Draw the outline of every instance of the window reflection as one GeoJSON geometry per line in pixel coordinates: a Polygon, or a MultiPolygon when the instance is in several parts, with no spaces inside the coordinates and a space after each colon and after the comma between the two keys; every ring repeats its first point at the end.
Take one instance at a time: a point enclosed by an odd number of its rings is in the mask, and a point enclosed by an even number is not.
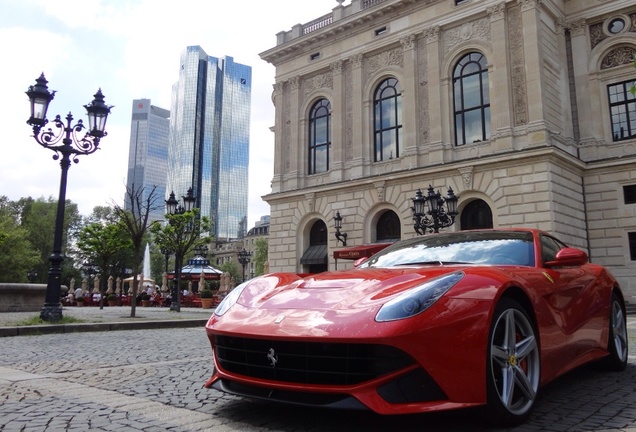
{"type": "Polygon", "coordinates": [[[374,99],[374,160],[377,162],[396,158],[400,157],[401,145],[402,117],[401,108],[402,101],[399,83],[395,78],[388,78],[379,84],[375,92],[374,99]]]}
{"type": "Polygon", "coordinates": [[[455,67],[453,73],[454,110],[455,122],[455,142],[457,146],[484,141],[490,138],[490,105],[488,72],[486,59],[481,53],[473,52],[462,57],[455,67]]]}
{"type": "Polygon", "coordinates": [[[323,98],[314,104],[310,111],[309,120],[309,161],[308,173],[313,174],[325,172],[329,170],[330,134],[330,104],[328,100],[323,98]]]}

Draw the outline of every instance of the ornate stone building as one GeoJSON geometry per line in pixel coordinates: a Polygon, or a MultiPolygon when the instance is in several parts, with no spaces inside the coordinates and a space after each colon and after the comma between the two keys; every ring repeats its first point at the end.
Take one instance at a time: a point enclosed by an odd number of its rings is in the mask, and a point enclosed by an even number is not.
{"type": "Polygon", "coordinates": [[[271,271],[308,272],[334,268],[333,252],[344,245],[335,238],[334,217],[339,211],[348,247],[414,236],[411,202],[417,189],[454,190],[459,196],[459,218],[448,230],[517,226],[537,227],[554,233],[573,246],[587,250],[593,262],[608,266],[622,283],[629,299],[636,291],[636,203],[636,101],[630,90],[636,80],[633,58],[636,51],[636,2],[629,0],[352,0],[347,6],[340,0],[330,13],[277,35],[277,45],[260,56],[276,68],[273,101],[275,108],[275,162],[271,193],[264,197],[271,207],[269,258],[271,271]]]}

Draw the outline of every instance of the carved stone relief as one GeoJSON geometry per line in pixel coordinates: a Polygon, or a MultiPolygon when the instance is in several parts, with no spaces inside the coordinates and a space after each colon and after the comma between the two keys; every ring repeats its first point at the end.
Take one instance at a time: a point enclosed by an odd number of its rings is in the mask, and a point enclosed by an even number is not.
{"type": "Polygon", "coordinates": [[[427,61],[427,45],[421,41],[427,37],[423,35],[417,44],[417,69],[419,86],[418,91],[418,101],[417,103],[418,107],[419,123],[421,139],[418,144],[421,145],[429,142],[429,131],[430,127],[429,114],[429,95],[427,61]]]}
{"type": "Polygon", "coordinates": [[[344,150],[343,157],[345,161],[349,161],[353,159],[353,80],[352,63],[347,61],[344,65],[344,94],[345,100],[344,102],[345,120],[344,129],[345,127],[344,150]]]}
{"type": "Polygon", "coordinates": [[[627,47],[623,46],[612,50],[604,57],[601,63],[601,69],[606,69],[632,63],[636,55],[636,49],[631,47],[627,47]]]}
{"type": "Polygon", "coordinates": [[[385,200],[385,181],[380,181],[373,183],[376,188],[379,203],[380,202],[384,202],[385,200]]]}
{"type": "Polygon", "coordinates": [[[455,46],[460,43],[472,39],[478,39],[490,41],[491,34],[490,20],[487,18],[483,18],[473,22],[465,23],[461,26],[444,31],[442,36],[443,42],[444,52],[447,53],[455,46]]]}
{"type": "Polygon", "coordinates": [[[605,39],[608,37],[603,31],[603,23],[597,23],[589,26],[590,38],[590,43],[592,49],[605,39]]]}
{"type": "Polygon", "coordinates": [[[283,95],[283,113],[284,124],[281,126],[283,134],[282,144],[283,164],[283,173],[288,174],[291,168],[291,129],[294,125],[291,125],[291,104],[292,98],[291,91],[298,89],[298,77],[294,77],[288,81],[288,85],[286,85],[283,95]]]}
{"type": "Polygon", "coordinates": [[[527,124],[528,120],[527,107],[526,83],[525,68],[525,56],[523,42],[523,30],[521,13],[520,8],[517,6],[510,9],[508,14],[509,22],[508,31],[509,37],[511,68],[512,94],[514,125],[519,126],[527,124]]]}
{"type": "Polygon", "coordinates": [[[333,73],[323,73],[302,80],[302,94],[305,96],[319,89],[326,88],[333,89],[333,73]]]}
{"type": "Polygon", "coordinates": [[[374,73],[379,70],[389,66],[396,66],[403,67],[404,62],[404,58],[403,49],[400,47],[383,52],[373,56],[368,59],[366,63],[367,69],[367,75],[370,75],[374,73]]]}
{"type": "Polygon", "coordinates": [[[307,202],[309,212],[314,212],[315,202],[315,193],[311,192],[304,195],[307,202]]]}
{"type": "Polygon", "coordinates": [[[472,190],[473,188],[473,177],[474,167],[470,166],[471,167],[460,168],[459,170],[461,174],[464,187],[464,190],[472,190]]]}

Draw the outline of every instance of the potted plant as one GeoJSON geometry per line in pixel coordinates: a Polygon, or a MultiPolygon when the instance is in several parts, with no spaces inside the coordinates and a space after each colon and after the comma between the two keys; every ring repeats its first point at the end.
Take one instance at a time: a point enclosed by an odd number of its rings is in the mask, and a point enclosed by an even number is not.
{"type": "Polygon", "coordinates": [[[80,296],[75,299],[77,307],[85,306],[84,305],[84,297],[82,296],[80,296]]]}
{"type": "Polygon", "coordinates": [[[107,296],[108,305],[111,306],[117,306],[117,295],[113,293],[112,293],[107,296]]]}
{"type": "Polygon", "coordinates": [[[213,292],[210,290],[206,288],[200,292],[200,296],[202,308],[210,308],[212,307],[213,299],[213,292]]]}
{"type": "Polygon", "coordinates": [[[145,292],[141,294],[141,302],[142,307],[149,307],[150,305],[150,296],[146,293],[145,292]]]}

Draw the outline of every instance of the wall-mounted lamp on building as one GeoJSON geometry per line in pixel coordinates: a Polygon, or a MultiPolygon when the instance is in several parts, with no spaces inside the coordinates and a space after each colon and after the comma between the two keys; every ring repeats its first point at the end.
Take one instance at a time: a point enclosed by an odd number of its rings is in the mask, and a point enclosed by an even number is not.
{"type": "Polygon", "coordinates": [[[336,214],[334,218],[335,227],[336,231],[335,235],[338,243],[338,241],[343,242],[343,246],[346,246],[347,233],[343,232],[341,232],[342,226],[342,219],[343,219],[339,212],[340,211],[336,211],[336,214]]]}
{"type": "Polygon", "coordinates": [[[451,187],[449,187],[445,198],[441,196],[439,191],[435,192],[432,186],[429,185],[427,197],[424,197],[420,189],[417,190],[414,198],[412,198],[413,204],[412,210],[413,214],[414,228],[418,235],[423,235],[427,230],[431,233],[438,233],[440,228],[445,228],[453,225],[458,214],[457,209],[458,196],[455,195],[451,187]],[[446,203],[446,208],[443,207],[446,203]]]}

